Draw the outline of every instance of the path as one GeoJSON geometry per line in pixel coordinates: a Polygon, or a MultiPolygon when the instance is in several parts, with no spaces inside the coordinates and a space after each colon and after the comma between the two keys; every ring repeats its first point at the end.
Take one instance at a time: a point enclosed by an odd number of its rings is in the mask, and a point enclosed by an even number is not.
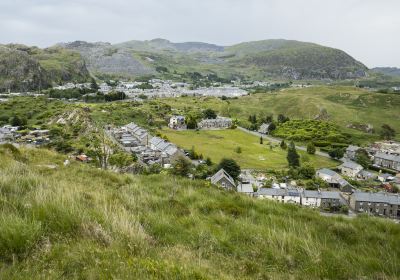
{"type": "MultiPolygon", "coordinates": [[[[254,131],[251,131],[245,128],[238,126],[238,129],[250,134],[254,135],[258,137],[262,137],[267,140],[274,143],[279,143],[283,140],[278,138],[277,138],[254,131]]],[[[315,154],[323,157],[330,158],[332,158],[327,153],[319,151],[315,151],[317,152],[315,154]]],[[[296,149],[304,151],[307,151],[306,147],[302,146],[296,146],[296,149]]]]}

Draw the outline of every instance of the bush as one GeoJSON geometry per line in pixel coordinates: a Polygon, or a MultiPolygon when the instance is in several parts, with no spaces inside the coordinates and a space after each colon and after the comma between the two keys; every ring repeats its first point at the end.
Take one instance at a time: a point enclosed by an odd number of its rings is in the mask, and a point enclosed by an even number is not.
{"type": "Polygon", "coordinates": [[[310,141],[307,145],[307,153],[310,154],[314,154],[316,153],[316,149],[313,143],[311,142],[310,141]]]}
{"type": "Polygon", "coordinates": [[[324,147],[331,146],[331,143],[327,141],[313,141],[314,145],[317,147],[324,147]]]}

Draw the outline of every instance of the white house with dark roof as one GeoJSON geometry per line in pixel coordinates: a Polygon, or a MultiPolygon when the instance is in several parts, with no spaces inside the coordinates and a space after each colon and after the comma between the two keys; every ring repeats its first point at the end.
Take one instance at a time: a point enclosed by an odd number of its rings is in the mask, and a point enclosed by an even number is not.
{"type": "Polygon", "coordinates": [[[326,182],[333,187],[337,187],[341,188],[344,187],[350,184],[337,173],[332,170],[325,168],[319,170],[317,170],[316,175],[316,176],[326,182]]]}
{"type": "Polygon", "coordinates": [[[364,168],[359,164],[352,161],[347,161],[338,167],[341,171],[341,174],[352,178],[356,178],[364,168]]]}
{"type": "Polygon", "coordinates": [[[282,189],[264,188],[260,188],[255,194],[256,197],[260,199],[268,199],[283,203],[297,204],[301,205],[301,191],[297,189],[282,189]]]}
{"type": "Polygon", "coordinates": [[[186,122],[185,121],[185,117],[183,116],[173,116],[170,118],[169,125],[168,123],[169,128],[177,130],[186,130],[187,128],[186,122]]]}

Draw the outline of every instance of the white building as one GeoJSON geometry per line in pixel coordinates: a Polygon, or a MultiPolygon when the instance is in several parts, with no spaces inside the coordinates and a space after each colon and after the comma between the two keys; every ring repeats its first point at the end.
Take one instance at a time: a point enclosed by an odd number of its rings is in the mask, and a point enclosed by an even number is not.
{"type": "Polygon", "coordinates": [[[301,194],[299,190],[295,189],[281,189],[265,188],[261,188],[257,191],[256,196],[260,199],[267,199],[272,200],[283,203],[297,204],[300,205],[301,203],[301,194]]]}
{"type": "Polygon", "coordinates": [[[185,122],[185,117],[183,116],[172,116],[170,119],[169,124],[169,128],[177,130],[183,130],[187,129],[187,126],[185,122]]]}
{"type": "Polygon", "coordinates": [[[342,175],[344,175],[352,178],[356,178],[360,173],[363,169],[363,167],[361,165],[351,161],[346,161],[348,162],[344,162],[341,166],[340,164],[339,168],[341,171],[342,175]]]}

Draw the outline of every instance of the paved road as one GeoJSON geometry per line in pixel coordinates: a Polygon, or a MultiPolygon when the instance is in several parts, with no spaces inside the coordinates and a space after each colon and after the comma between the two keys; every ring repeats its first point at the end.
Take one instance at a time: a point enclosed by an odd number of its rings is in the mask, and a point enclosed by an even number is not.
{"type": "MultiPolygon", "coordinates": [[[[271,142],[275,143],[279,143],[283,140],[282,139],[269,136],[270,135],[265,135],[255,131],[251,131],[245,128],[238,126],[238,129],[250,134],[254,135],[258,137],[262,137],[261,136],[271,142]]],[[[318,155],[324,157],[330,158],[330,157],[327,153],[319,151],[316,151],[316,155],[318,155]]],[[[296,149],[304,151],[307,151],[306,147],[302,146],[296,146],[296,149]]]]}

